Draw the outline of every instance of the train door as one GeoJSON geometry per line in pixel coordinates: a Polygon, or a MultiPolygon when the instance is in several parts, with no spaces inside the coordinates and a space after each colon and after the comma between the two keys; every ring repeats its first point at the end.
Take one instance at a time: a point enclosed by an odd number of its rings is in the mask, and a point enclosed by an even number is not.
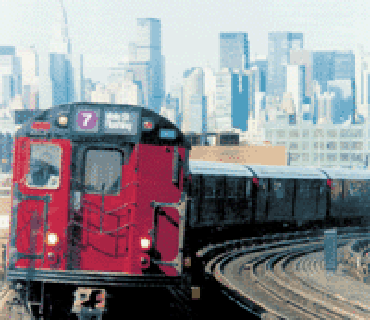
{"type": "Polygon", "coordinates": [[[297,179],[296,182],[297,189],[296,191],[295,214],[295,219],[297,222],[298,226],[300,226],[309,220],[314,220],[316,216],[317,204],[316,205],[315,180],[313,179],[297,179]]]}
{"type": "Polygon", "coordinates": [[[221,224],[224,213],[223,214],[224,201],[225,197],[224,196],[225,181],[224,177],[219,176],[203,175],[204,183],[204,197],[202,205],[202,221],[201,223],[205,226],[209,226],[213,227],[217,226],[221,224]]]}
{"type": "Polygon", "coordinates": [[[64,203],[68,203],[69,189],[69,171],[71,151],[71,146],[69,140],[51,140],[51,141],[20,139],[16,147],[14,175],[14,192],[13,202],[18,201],[17,209],[13,214],[11,246],[16,245],[19,259],[15,266],[23,267],[65,269],[66,238],[65,231],[68,221],[68,207],[64,203]]]}
{"type": "Polygon", "coordinates": [[[268,221],[272,221],[284,223],[290,223],[291,221],[293,205],[294,180],[288,179],[271,179],[271,190],[269,198],[269,204],[268,221]]]}
{"type": "Polygon", "coordinates": [[[124,271],[128,253],[128,234],[130,230],[130,213],[132,208],[133,198],[132,189],[127,190],[122,188],[124,171],[124,152],[117,148],[89,147],[80,151],[79,163],[83,190],[81,200],[81,206],[83,223],[83,249],[80,253],[80,269],[85,270],[108,271],[124,271]]]}
{"type": "Polygon", "coordinates": [[[265,220],[266,215],[268,215],[268,205],[269,179],[265,178],[261,179],[260,178],[258,182],[257,201],[257,207],[255,223],[263,223],[265,220]]]}
{"type": "Polygon", "coordinates": [[[343,203],[344,198],[343,189],[343,185],[342,180],[335,179],[332,181],[331,192],[331,212],[334,218],[338,219],[342,217],[343,203]]]}

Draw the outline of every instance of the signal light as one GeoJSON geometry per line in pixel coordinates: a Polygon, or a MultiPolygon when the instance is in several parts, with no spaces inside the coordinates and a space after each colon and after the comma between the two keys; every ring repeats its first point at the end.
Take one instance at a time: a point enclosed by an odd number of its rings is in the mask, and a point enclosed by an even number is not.
{"type": "Polygon", "coordinates": [[[152,120],[146,119],[147,120],[143,120],[143,129],[146,130],[152,130],[154,127],[154,122],[152,120]]]}
{"type": "Polygon", "coordinates": [[[147,129],[152,129],[153,127],[153,123],[149,121],[145,121],[147,122],[144,122],[144,128],[147,129]]]}
{"type": "Polygon", "coordinates": [[[332,187],[332,180],[331,179],[327,179],[327,184],[331,189],[332,187]]]}

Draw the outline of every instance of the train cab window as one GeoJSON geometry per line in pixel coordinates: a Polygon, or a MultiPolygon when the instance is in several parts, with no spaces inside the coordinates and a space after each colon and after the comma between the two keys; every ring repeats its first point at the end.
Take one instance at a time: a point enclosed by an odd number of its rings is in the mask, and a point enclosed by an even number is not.
{"type": "Polygon", "coordinates": [[[104,185],[104,193],[106,194],[115,195],[119,193],[121,184],[122,156],[120,152],[116,150],[88,150],[85,159],[85,181],[86,193],[91,194],[102,194],[104,185]]]}
{"type": "Polygon", "coordinates": [[[26,184],[32,188],[55,189],[59,188],[60,182],[61,156],[61,148],[58,146],[50,144],[31,144],[30,149],[30,165],[29,172],[26,176],[26,184]]]}

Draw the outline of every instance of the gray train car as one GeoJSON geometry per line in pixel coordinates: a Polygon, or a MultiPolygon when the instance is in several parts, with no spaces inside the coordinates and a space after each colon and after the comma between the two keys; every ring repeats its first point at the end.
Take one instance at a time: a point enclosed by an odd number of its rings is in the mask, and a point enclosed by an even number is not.
{"type": "Polygon", "coordinates": [[[362,225],[368,225],[370,222],[370,171],[366,170],[333,168],[322,169],[322,172],[326,174],[328,179],[329,179],[331,190],[330,216],[336,220],[341,225],[349,225],[355,222],[359,223],[362,225]]]}
{"type": "Polygon", "coordinates": [[[236,238],[299,230],[315,229],[326,227],[363,225],[370,222],[368,210],[370,203],[369,195],[370,189],[370,172],[366,170],[325,169],[305,167],[246,165],[219,163],[204,161],[190,161],[191,182],[189,186],[190,203],[189,210],[189,228],[198,232],[201,237],[223,241],[223,238],[217,238],[221,233],[224,238],[236,238]]]}
{"type": "Polygon", "coordinates": [[[268,223],[282,224],[284,228],[295,225],[299,227],[308,224],[319,224],[324,220],[326,215],[327,201],[326,193],[327,187],[327,178],[325,174],[316,168],[305,168],[285,166],[267,166],[255,165],[246,167],[254,172],[254,177],[258,179],[256,222],[257,224],[268,223]]]}
{"type": "Polygon", "coordinates": [[[190,212],[190,226],[199,228],[202,227],[215,227],[220,228],[238,223],[247,223],[251,222],[252,216],[252,183],[253,175],[244,165],[217,163],[205,161],[190,161],[191,180],[189,193],[191,201],[190,212]]]}

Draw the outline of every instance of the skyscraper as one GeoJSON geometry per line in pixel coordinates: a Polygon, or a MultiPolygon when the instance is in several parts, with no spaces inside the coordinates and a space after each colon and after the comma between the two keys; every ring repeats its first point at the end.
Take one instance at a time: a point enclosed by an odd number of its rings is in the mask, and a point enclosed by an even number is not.
{"type": "Polygon", "coordinates": [[[249,46],[248,37],[247,33],[239,32],[220,32],[220,69],[227,68],[244,70],[249,69],[249,59],[250,61],[249,52],[249,46]]]}
{"type": "Polygon", "coordinates": [[[327,82],[333,80],[347,80],[355,78],[355,58],[354,54],[350,51],[313,51],[313,80],[317,80],[321,87],[323,92],[327,92],[327,82]]]}
{"type": "Polygon", "coordinates": [[[15,47],[11,46],[1,46],[0,49],[0,103],[8,107],[10,102],[16,95],[20,95],[22,92],[22,74],[21,59],[16,55],[16,51],[15,47]]]}
{"type": "Polygon", "coordinates": [[[136,43],[130,43],[129,48],[129,65],[135,73],[135,79],[141,81],[144,98],[144,106],[157,112],[160,112],[164,97],[164,59],[161,53],[161,23],[159,19],[147,18],[139,18],[137,21],[137,39],[136,43]]]}
{"type": "Polygon", "coordinates": [[[165,101],[165,105],[166,106],[162,107],[161,114],[166,117],[178,127],[180,127],[179,116],[179,99],[177,98],[172,97],[171,94],[167,94],[165,101]]]}
{"type": "Polygon", "coordinates": [[[341,80],[332,80],[327,82],[327,92],[332,93],[334,98],[332,99],[333,109],[331,115],[331,119],[332,123],[336,124],[345,122],[346,120],[350,118],[353,120],[354,106],[353,92],[352,91],[353,80],[349,79],[341,80]]]}
{"type": "Polygon", "coordinates": [[[21,60],[22,68],[22,91],[23,105],[25,109],[38,109],[39,91],[39,57],[34,47],[29,48],[16,48],[17,56],[19,56],[21,60]]]}
{"type": "Polygon", "coordinates": [[[206,106],[204,94],[204,76],[202,68],[192,68],[185,71],[183,75],[184,82],[183,89],[183,109],[182,130],[187,133],[206,133],[206,125],[207,119],[206,110],[206,106]]]}
{"type": "Polygon", "coordinates": [[[258,56],[250,63],[251,68],[256,67],[258,71],[258,76],[256,80],[257,84],[256,85],[256,92],[266,92],[267,83],[268,69],[268,61],[266,57],[264,56],[258,56]]]}
{"type": "Polygon", "coordinates": [[[295,113],[298,119],[301,120],[303,115],[302,108],[304,102],[305,92],[305,65],[301,65],[287,64],[287,85],[286,92],[291,93],[294,103],[295,113]]]}
{"type": "Polygon", "coordinates": [[[67,17],[62,0],[59,0],[59,9],[53,37],[51,43],[49,56],[50,62],[50,74],[52,90],[52,105],[67,103],[74,101],[74,82],[71,58],[71,43],[68,34],[67,17]]]}
{"type": "Polygon", "coordinates": [[[207,114],[207,131],[210,132],[215,132],[216,130],[215,116],[216,116],[215,106],[216,88],[216,79],[215,74],[212,68],[208,67],[204,67],[204,94],[206,98],[207,114]]]}
{"type": "Polygon", "coordinates": [[[279,32],[271,32],[268,36],[268,77],[267,94],[270,96],[278,96],[281,100],[284,92],[286,91],[286,67],[290,60],[290,51],[291,49],[295,50],[303,48],[303,33],[279,32]]]}
{"type": "Polygon", "coordinates": [[[73,54],[72,58],[73,68],[74,91],[74,99],[73,101],[79,102],[83,102],[85,101],[84,90],[84,80],[83,59],[83,55],[81,54],[73,54]]]}
{"type": "Polygon", "coordinates": [[[250,70],[243,71],[236,69],[225,68],[216,73],[216,98],[215,102],[216,120],[216,130],[220,132],[230,131],[234,128],[240,129],[246,131],[247,122],[249,114],[254,112],[254,71],[250,70]]]}
{"type": "Polygon", "coordinates": [[[178,118],[179,128],[183,127],[182,126],[183,112],[183,86],[179,84],[171,87],[171,91],[170,92],[171,98],[173,98],[177,100],[178,102],[178,118]]]}
{"type": "Polygon", "coordinates": [[[370,92],[370,53],[364,51],[364,49],[362,46],[358,46],[355,58],[355,70],[356,92],[356,104],[358,113],[362,115],[367,120],[369,116],[370,92]]]}
{"type": "Polygon", "coordinates": [[[291,50],[290,57],[290,64],[295,65],[304,65],[305,73],[305,95],[306,97],[310,97],[313,95],[312,80],[313,65],[312,52],[308,50],[291,50]]]}
{"type": "Polygon", "coordinates": [[[344,80],[355,79],[355,56],[353,52],[351,51],[335,51],[334,60],[334,80],[344,80]]]}

